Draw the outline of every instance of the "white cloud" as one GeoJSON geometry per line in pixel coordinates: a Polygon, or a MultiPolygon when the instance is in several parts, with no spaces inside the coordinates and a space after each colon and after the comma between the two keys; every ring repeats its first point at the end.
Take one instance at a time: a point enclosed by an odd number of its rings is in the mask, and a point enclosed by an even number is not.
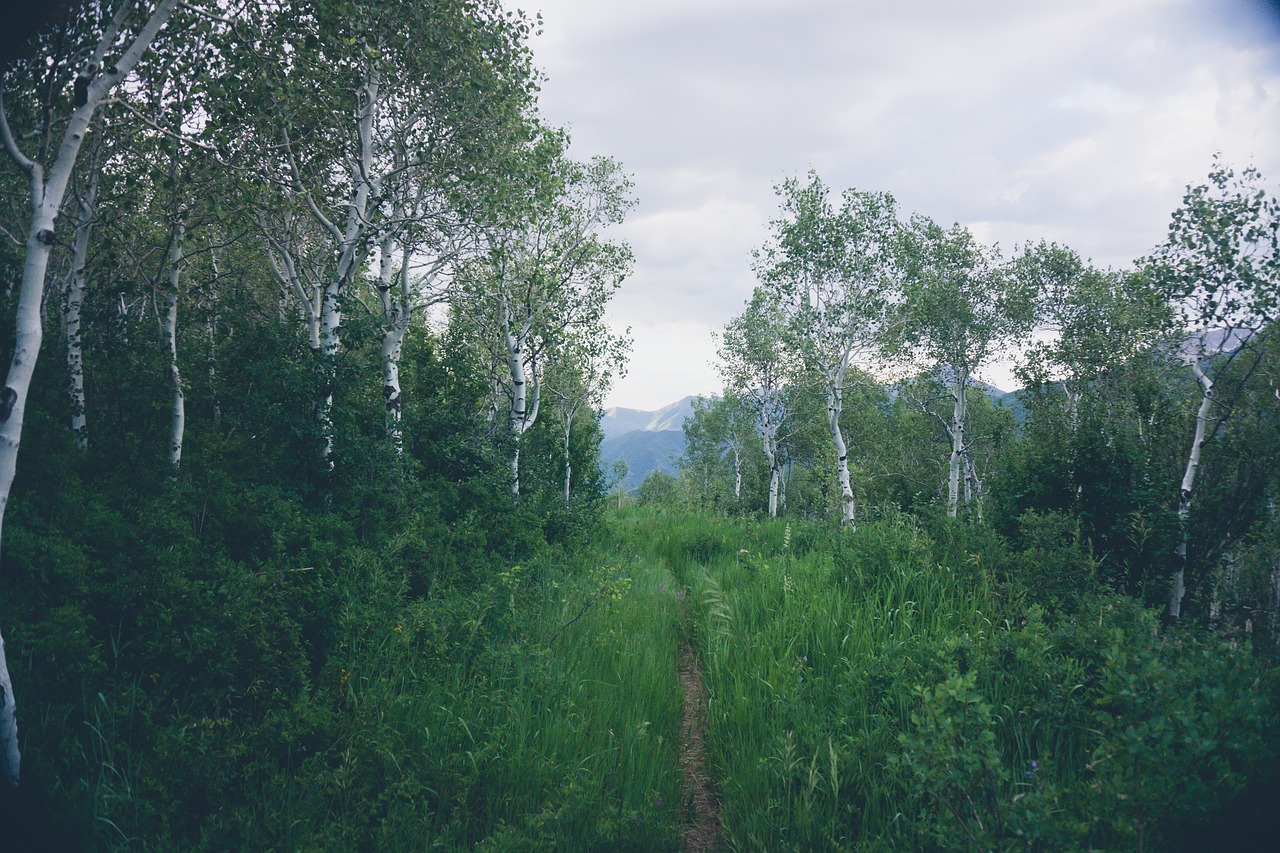
{"type": "Polygon", "coordinates": [[[1218,150],[1231,163],[1253,162],[1274,180],[1280,176],[1280,25],[1264,0],[1094,0],[1051,5],[1010,0],[878,2],[755,0],[523,0],[514,4],[544,9],[546,31],[532,46],[547,77],[541,102],[548,121],[571,124],[576,155],[609,154],[634,173],[639,206],[619,233],[636,249],[637,269],[616,300],[614,316],[632,325],[637,342],[629,376],[610,401],[627,407],[672,401],[715,380],[709,368],[669,365],[672,351],[714,356],[709,334],[740,309],[752,286],[748,252],[763,240],[775,208],[772,186],[813,166],[832,187],[890,190],[905,212],[918,211],[945,223],[960,221],[1002,247],[1043,238],[1066,243],[1102,265],[1123,265],[1159,242],[1187,183],[1202,180],[1218,150]]]}

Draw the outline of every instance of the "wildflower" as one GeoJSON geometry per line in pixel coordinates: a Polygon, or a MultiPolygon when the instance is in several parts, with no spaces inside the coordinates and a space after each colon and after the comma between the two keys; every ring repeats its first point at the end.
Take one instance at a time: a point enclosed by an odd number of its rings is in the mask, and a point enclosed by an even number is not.
{"type": "Polygon", "coordinates": [[[639,823],[643,822],[643,816],[641,812],[636,812],[635,817],[636,822],[639,823]]]}

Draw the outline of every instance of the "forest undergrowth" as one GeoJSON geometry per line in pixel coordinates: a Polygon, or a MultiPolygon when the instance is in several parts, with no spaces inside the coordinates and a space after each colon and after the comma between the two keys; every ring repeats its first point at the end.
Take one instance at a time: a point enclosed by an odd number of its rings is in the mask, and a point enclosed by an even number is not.
{"type": "Polygon", "coordinates": [[[725,844],[733,850],[1171,850],[1246,845],[1261,829],[1275,789],[1277,703],[1274,651],[1195,629],[1166,630],[1153,613],[1099,585],[1088,554],[1069,536],[1053,536],[1053,520],[1032,515],[1024,520],[1022,551],[983,527],[889,511],[849,532],[810,523],[728,520],[640,508],[615,520],[620,533],[660,556],[688,591],[708,695],[707,743],[712,773],[721,788],[725,844]]]}
{"type": "MultiPolygon", "coordinates": [[[[1104,590],[1086,552],[1044,517],[1025,517],[1020,542],[1009,543],[986,527],[886,510],[850,531],[818,522],[737,520],[667,508],[627,507],[560,544],[541,543],[525,561],[506,558],[456,528],[448,545],[424,546],[426,530],[407,529],[383,549],[361,544],[356,533],[284,544],[299,554],[292,567],[155,559],[84,573],[104,555],[81,543],[14,534],[10,560],[29,569],[17,650],[30,774],[19,809],[39,850],[653,850],[704,849],[753,850],[1174,850],[1248,841],[1275,794],[1278,708],[1274,649],[1192,628],[1168,629],[1130,598],[1104,590]],[[690,649],[706,689],[704,794],[717,827],[684,778],[688,763],[682,649],[690,649]],[[492,564],[430,574],[444,553],[492,564]],[[72,593],[34,582],[79,579],[72,593]]],[[[88,500],[96,549],[136,550],[147,529],[107,542],[108,519],[88,500]]],[[[305,535],[301,518],[275,518],[277,536],[305,535]]]]}

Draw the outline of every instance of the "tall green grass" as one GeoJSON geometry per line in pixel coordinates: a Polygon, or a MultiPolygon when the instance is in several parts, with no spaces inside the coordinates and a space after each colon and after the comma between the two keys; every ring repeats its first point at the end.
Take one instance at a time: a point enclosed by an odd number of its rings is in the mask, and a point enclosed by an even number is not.
{"type": "Polygon", "coordinates": [[[441,588],[416,596],[395,554],[353,549],[325,582],[340,605],[332,649],[304,692],[250,731],[234,714],[209,713],[201,723],[149,743],[118,740],[115,734],[138,722],[129,708],[95,701],[101,773],[94,797],[99,845],[109,849],[173,849],[179,836],[185,849],[302,850],[676,850],[682,821],[679,733],[682,703],[677,674],[680,621],[675,579],[656,562],[598,547],[574,555],[550,551],[527,564],[511,565],[490,583],[468,590],[441,588]],[[238,786],[243,793],[201,821],[193,844],[191,830],[156,811],[167,790],[201,784],[238,786]],[[175,779],[169,771],[177,760],[192,768],[190,779],[175,779]]]}
{"type": "MultiPolygon", "coordinates": [[[[695,644],[707,683],[709,768],[723,802],[724,839],[731,850],[1071,849],[1193,849],[1198,839],[1224,840],[1222,814],[1258,785],[1277,753],[1277,683],[1268,661],[1199,629],[1170,632],[1130,600],[1097,590],[1086,554],[1043,518],[1020,552],[986,529],[884,510],[853,533],[815,523],[723,519],[638,506],[612,514],[608,539],[567,551],[548,546],[519,564],[499,559],[469,583],[415,583],[412,538],[378,550],[352,545],[289,573],[213,567],[219,587],[179,587],[181,613],[210,610],[199,632],[153,632],[145,659],[168,661],[83,699],[86,731],[53,717],[40,725],[83,743],[71,775],[53,785],[85,817],[74,834],[99,850],[676,850],[690,812],[681,790],[679,653],[682,642],[695,644]],[[225,686],[211,695],[182,665],[196,659],[225,686]]],[[[111,647],[68,657],[112,671],[138,650],[139,638],[113,635],[111,647]]],[[[49,635],[74,650],[77,620],[71,612],[50,623],[49,635]]]]}
{"type": "Polygon", "coordinates": [[[619,533],[670,566],[688,590],[709,693],[708,746],[723,798],[726,841],[736,850],[1015,849],[1168,849],[1192,829],[1211,824],[1217,809],[1259,773],[1276,750],[1274,681],[1248,650],[1192,633],[1165,634],[1152,617],[1122,597],[1092,592],[1078,612],[1047,614],[1017,576],[1037,573],[990,532],[888,512],[852,533],[815,525],[667,516],[638,508],[615,519],[619,533]]]}

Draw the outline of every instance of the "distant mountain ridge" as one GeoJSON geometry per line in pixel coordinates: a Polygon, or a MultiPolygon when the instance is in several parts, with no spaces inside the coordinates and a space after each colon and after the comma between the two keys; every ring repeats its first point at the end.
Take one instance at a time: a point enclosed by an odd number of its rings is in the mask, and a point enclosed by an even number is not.
{"type": "MultiPolygon", "coordinates": [[[[627,464],[628,472],[623,482],[627,489],[634,490],[654,469],[673,475],[678,474],[678,460],[685,450],[683,424],[693,413],[693,402],[698,397],[691,395],[654,411],[617,407],[607,408],[600,422],[604,438],[601,445],[601,465],[608,476],[615,461],[622,458],[627,464]]],[[[1024,423],[1027,415],[1019,391],[1006,392],[988,383],[974,379],[972,385],[985,393],[996,405],[1012,409],[1016,421],[1024,423]]],[[[897,395],[898,388],[892,385],[887,388],[891,399],[897,395]]]]}
{"type": "Polygon", "coordinates": [[[693,414],[692,404],[696,397],[691,395],[655,411],[649,411],[619,407],[614,407],[606,409],[600,423],[605,439],[617,438],[631,431],[644,431],[648,432],[672,430],[681,430],[685,419],[693,414]]]}
{"type": "Polygon", "coordinates": [[[625,488],[634,489],[655,469],[674,475],[678,470],[677,460],[684,453],[683,422],[692,415],[695,396],[691,395],[655,411],[649,411],[619,407],[607,408],[600,423],[604,438],[601,447],[601,464],[608,473],[617,459],[624,459],[629,471],[624,481],[625,488]]]}

